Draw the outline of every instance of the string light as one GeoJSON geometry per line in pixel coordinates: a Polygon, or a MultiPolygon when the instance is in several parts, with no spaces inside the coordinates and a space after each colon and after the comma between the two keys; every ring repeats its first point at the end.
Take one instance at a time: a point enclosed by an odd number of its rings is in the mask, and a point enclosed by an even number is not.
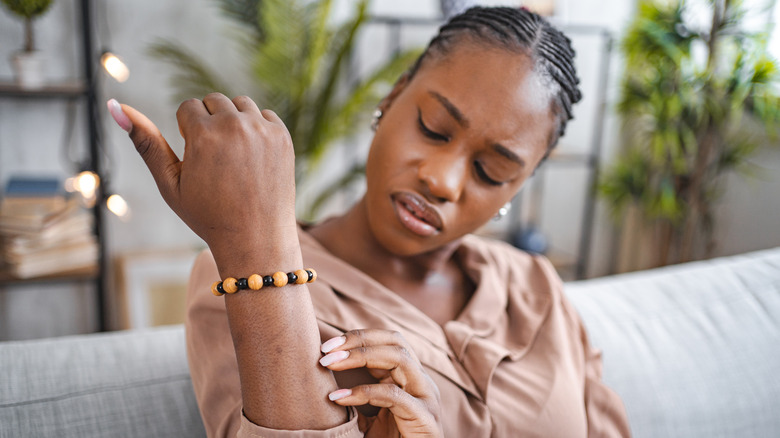
{"type": "MultiPolygon", "coordinates": [[[[100,183],[100,180],[97,174],[91,171],[82,171],[70,182],[66,180],[66,189],[68,185],[72,185],[73,191],[78,192],[86,199],[94,199],[96,190],[100,183]]],[[[67,179],[71,181],[71,178],[67,179]]]]}
{"type": "Polygon", "coordinates": [[[101,64],[110,76],[111,76],[116,80],[121,83],[125,82],[129,76],[129,70],[125,63],[117,56],[109,51],[105,51],[101,57],[101,64]]]}
{"type": "Polygon", "coordinates": [[[117,216],[121,218],[125,219],[129,217],[129,207],[127,203],[120,194],[113,194],[107,198],[106,203],[108,210],[117,216]]]}

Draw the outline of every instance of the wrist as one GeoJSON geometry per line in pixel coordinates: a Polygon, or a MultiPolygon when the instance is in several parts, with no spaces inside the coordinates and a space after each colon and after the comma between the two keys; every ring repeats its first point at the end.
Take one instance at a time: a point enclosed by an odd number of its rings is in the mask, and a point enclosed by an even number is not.
{"type": "Polygon", "coordinates": [[[267,232],[246,236],[233,236],[233,238],[224,238],[216,242],[210,243],[209,247],[216,263],[221,278],[234,277],[247,277],[252,274],[281,271],[288,272],[302,268],[302,257],[297,232],[297,226],[284,230],[277,228],[271,233],[267,232]]]}

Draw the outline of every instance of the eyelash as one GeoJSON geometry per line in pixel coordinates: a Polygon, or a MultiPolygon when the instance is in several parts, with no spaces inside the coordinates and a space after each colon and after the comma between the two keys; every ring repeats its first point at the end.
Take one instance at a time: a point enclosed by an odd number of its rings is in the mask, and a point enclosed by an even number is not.
{"type": "MultiPolygon", "coordinates": [[[[424,136],[436,141],[448,141],[449,137],[431,130],[423,123],[421,112],[418,108],[418,125],[424,136]]],[[[483,166],[478,160],[473,161],[475,171],[480,179],[491,186],[499,186],[503,185],[503,182],[497,181],[489,177],[483,166]]]]}
{"type": "Polygon", "coordinates": [[[504,184],[503,182],[497,181],[489,177],[480,162],[475,160],[473,163],[475,168],[475,170],[480,179],[492,186],[500,186],[504,184]]]}
{"type": "Polygon", "coordinates": [[[422,119],[421,111],[418,108],[418,125],[423,134],[427,137],[433,140],[440,141],[448,141],[449,137],[438,133],[431,130],[425,125],[422,119]]]}

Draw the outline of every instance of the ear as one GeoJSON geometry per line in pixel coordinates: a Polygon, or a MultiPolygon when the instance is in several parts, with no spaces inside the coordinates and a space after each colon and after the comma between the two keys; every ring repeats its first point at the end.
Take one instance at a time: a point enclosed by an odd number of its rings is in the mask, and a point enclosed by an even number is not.
{"type": "Polygon", "coordinates": [[[411,78],[409,73],[405,71],[399,78],[394,85],[390,93],[381,100],[378,106],[378,110],[379,108],[384,114],[389,108],[395,99],[397,98],[410,82],[411,78]]]}

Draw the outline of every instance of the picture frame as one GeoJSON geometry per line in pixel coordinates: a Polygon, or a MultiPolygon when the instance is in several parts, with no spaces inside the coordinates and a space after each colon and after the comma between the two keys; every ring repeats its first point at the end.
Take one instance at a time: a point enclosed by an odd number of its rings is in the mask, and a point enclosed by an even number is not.
{"type": "Polygon", "coordinates": [[[135,252],[123,254],[117,258],[117,294],[118,324],[120,329],[137,329],[157,326],[179,324],[184,322],[186,307],[186,289],[192,267],[200,249],[177,249],[172,250],[135,252]]]}

